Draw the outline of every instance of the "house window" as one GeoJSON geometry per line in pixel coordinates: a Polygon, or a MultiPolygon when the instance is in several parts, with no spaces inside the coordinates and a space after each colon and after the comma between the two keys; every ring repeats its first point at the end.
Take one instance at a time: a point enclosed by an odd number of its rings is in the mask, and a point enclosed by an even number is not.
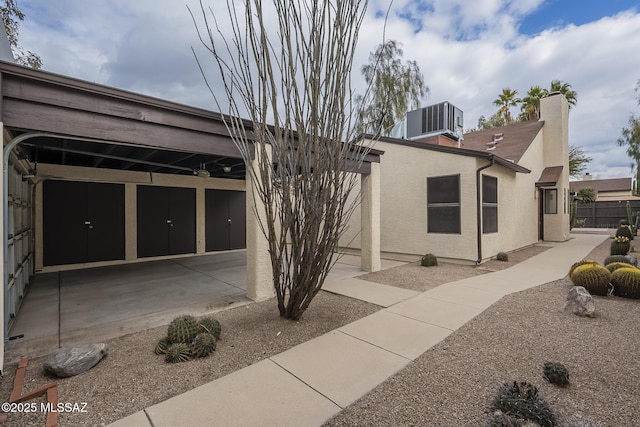
{"type": "Polygon", "coordinates": [[[483,175],[482,180],[482,219],[483,233],[494,233],[498,232],[498,211],[497,178],[485,175],[483,175]]]}
{"type": "Polygon", "coordinates": [[[460,175],[447,175],[449,176],[431,177],[427,178],[427,229],[428,233],[436,233],[461,234],[460,189],[460,175]]]}
{"type": "Polygon", "coordinates": [[[557,189],[548,189],[544,191],[545,197],[544,195],[545,214],[557,214],[557,189]]]}

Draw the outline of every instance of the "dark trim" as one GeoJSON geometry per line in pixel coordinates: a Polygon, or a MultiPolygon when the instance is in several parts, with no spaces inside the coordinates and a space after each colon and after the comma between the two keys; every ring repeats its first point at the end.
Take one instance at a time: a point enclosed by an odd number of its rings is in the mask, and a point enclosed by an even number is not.
{"type": "MultiPolygon", "coordinates": [[[[446,146],[395,138],[387,137],[380,137],[379,141],[399,145],[415,148],[435,151],[462,156],[473,157],[490,161],[519,173],[530,173],[530,170],[513,162],[494,155],[494,154],[482,152],[470,149],[446,146]]],[[[374,138],[370,135],[365,135],[366,138],[374,138]]]]}

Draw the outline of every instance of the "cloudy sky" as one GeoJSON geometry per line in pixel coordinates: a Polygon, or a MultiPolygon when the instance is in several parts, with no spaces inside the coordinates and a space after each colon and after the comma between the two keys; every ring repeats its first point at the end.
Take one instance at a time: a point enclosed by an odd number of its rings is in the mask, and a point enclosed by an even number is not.
{"type": "MultiPolygon", "coordinates": [[[[616,142],[631,113],[640,115],[634,89],[640,77],[640,7],[636,0],[394,0],[386,26],[386,38],[401,41],[405,59],[417,61],[431,92],[424,105],[448,101],[464,111],[465,128],[475,127],[480,115],[488,117],[497,110],[491,103],[506,86],[524,95],[534,84],[547,87],[554,78],[569,83],[578,94],[578,104],[570,112],[570,144],[582,147],[593,160],[588,171],[597,178],[631,177],[630,160],[616,142]]],[[[190,48],[198,46],[197,34],[187,6],[199,11],[198,0],[21,0],[17,3],[27,16],[20,29],[20,42],[24,48],[39,53],[45,70],[191,105],[215,110],[215,104],[207,90],[190,48]]],[[[384,16],[391,0],[371,0],[360,36],[354,71],[367,61],[370,52],[383,41],[384,16]]],[[[224,12],[224,0],[202,0],[216,11],[224,12]]]]}

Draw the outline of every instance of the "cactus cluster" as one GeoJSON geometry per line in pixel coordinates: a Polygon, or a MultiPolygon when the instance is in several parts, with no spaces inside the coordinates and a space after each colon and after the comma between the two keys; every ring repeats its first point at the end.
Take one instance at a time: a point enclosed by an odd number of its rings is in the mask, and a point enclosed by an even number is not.
{"type": "Polygon", "coordinates": [[[630,240],[634,240],[634,236],[628,224],[623,224],[619,226],[619,227],[616,231],[615,237],[621,236],[626,237],[630,240]]]}
{"type": "Polygon", "coordinates": [[[424,268],[425,267],[437,266],[438,264],[436,256],[430,253],[427,253],[429,254],[424,255],[421,260],[421,264],[424,268]]]}
{"type": "Polygon", "coordinates": [[[542,427],[552,427],[556,425],[556,417],[548,402],[535,386],[527,382],[514,382],[512,383],[506,383],[501,386],[494,399],[491,406],[491,411],[498,411],[507,416],[519,418],[523,420],[531,421],[542,427]]]}
{"type": "Polygon", "coordinates": [[[618,296],[635,299],[640,299],[640,270],[631,266],[620,268],[615,270],[612,275],[612,283],[614,287],[613,293],[618,296]]]}
{"type": "Polygon", "coordinates": [[[551,383],[556,385],[560,387],[566,387],[569,383],[569,375],[568,371],[565,366],[560,363],[550,362],[545,362],[543,368],[543,374],[546,379],[551,383]]]}
{"type": "Polygon", "coordinates": [[[594,262],[578,266],[571,272],[570,277],[571,281],[577,286],[583,286],[590,294],[595,295],[606,296],[609,291],[609,285],[611,281],[611,272],[603,266],[594,262]]]}
{"type": "Polygon", "coordinates": [[[221,326],[219,322],[212,318],[205,318],[197,320],[191,316],[184,315],[174,319],[170,324],[167,331],[167,336],[159,340],[154,350],[155,354],[161,355],[165,355],[165,361],[169,363],[175,363],[187,361],[192,358],[205,357],[212,353],[215,349],[216,345],[221,333],[221,326]]]}

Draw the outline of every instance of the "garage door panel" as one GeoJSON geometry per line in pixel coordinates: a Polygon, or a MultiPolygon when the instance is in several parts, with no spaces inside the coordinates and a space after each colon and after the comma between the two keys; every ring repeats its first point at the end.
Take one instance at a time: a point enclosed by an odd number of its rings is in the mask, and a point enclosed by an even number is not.
{"type": "Polygon", "coordinates": [[[206,216],[205,225],[206,251],[217,251],[229,249],[229,234],[230,232],[229,221],[228,196],[226,191],[220,190],[212,190],[208,189],[205,193],[205,208],[206,216]]]}
{"type": "Polygon", "coordinates": [[[169,228],[169,254],[172,255],[190,253],[196,253],[196,214],[195,210],[196,198],[196,191],[192,188],[169,188],[169,217],[170,221],[169,228]]]}
{"type": "Polygon", "coordinates": [[[124,260],[125,254],[124,194],[124,186],[120,184],[93,184],[89,186],[88,199],[89,218],[91,223],[88,229],[88,261],[124,260]]]}
{"type": "Polygon", "coordinates": [[[138,257],[146,257],[167,255],[169,251],[168,224],[169,216],[167,187],[143,186],[137,186],[137,243],[138,257]]]}
{"type": "Polygon", "coordinates": [[[43,264],[47,266],[78,263],[86,262],[87,230],[85,223],[87,219],[87,190],[86,183],[64,181],[48,180],[43,183],[43,264]]]}

